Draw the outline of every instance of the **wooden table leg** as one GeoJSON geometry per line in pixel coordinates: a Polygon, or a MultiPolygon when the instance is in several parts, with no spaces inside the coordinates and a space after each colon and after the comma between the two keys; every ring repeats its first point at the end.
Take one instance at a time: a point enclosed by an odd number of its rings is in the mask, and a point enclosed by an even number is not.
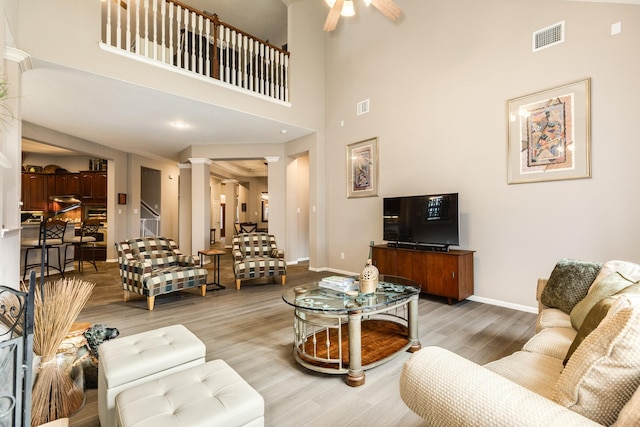
{"type": "Polygon", "coordinates": [[[346,379],[347,385],[354,387],[363,385],[365,381],[365,376],[363,368],[362,370],[361,347],[361,329],[362,311],[351,311],[348,316],[349,362],[349,367],[346,379]]]}

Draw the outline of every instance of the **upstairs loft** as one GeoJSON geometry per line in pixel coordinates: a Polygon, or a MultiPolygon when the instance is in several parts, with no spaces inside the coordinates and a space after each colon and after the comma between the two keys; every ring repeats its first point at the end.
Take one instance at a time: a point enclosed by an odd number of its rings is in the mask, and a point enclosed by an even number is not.
{"type": "Polygon", "coordinates": [[[111,0],[104,3],[102,25],[102,43],[108,47],[127,54],[164,64],[190,74],[213,79],[227,85],[285,103],[289,102],[288,71],[290,54],[286,49],[286,45],[280,48],[220,20],[216,14],[208,14],[176,0],[111,0]]]}

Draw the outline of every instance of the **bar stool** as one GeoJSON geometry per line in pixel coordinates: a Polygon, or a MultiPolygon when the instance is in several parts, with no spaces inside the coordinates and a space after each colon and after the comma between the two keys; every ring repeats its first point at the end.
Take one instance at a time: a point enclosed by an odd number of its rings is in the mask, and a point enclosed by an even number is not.
{"type": "MultiPolygon", "coordinates": [[[[84,248],[91,246],[92,248],[92,260],[88,260],[86,261],[93,265],[96,271],[98,272],[95,257],[95,244],[101,223],[101,219],[87,219],[81,224],[80,236],[75,236],[68,239],[64,240],[64,244],[70,244],[77,250],[79,250],[78,263],[78,271],[82,273],[83,272],[84,252],[84,248]]],[[[65,245],[64,261],[64,265],[68,264],[67,257],[67,249],[69,245],[65,245]]],[[[73,263],[73,258],[70,262],[73,263]]]]}
{"type": "MultiPolygon", "coordinates": [[[[47,269],[47,275],[49,275],[49,266],[59,271],[64,278],[64,265],[61,265],[60,256],[60,247],[63,243],[63,239],[67,224],[65,221],[58,220],[42,221],[37,239],[22,239],[21,246],[26,249],[25,254],[23,281],[25,280],[27,272],[30,268],[41,266],[43,262],[28,264],[28,255],[31,250],[41,250],[41,256],[44,257],[44,264],[47,269]],[[58,261],[57,265],[50,265],[49,260],[49,251],[53,249],[58,250],[58,261]],[[43,247],[46,243],[46,249],[43,247]]],[[[42,270],[41,274],[45,274],[42,270]]]]}

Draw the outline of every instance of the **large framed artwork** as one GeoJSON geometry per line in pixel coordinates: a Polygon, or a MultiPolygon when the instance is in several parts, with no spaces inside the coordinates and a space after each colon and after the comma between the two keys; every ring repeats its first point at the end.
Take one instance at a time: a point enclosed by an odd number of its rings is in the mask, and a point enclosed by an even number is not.
{"type": "Polygon", "coordinates": [[[348,198],[366,197],[377,196],[378,188],[378,141],[377,137],[347,145],[347,171],[348,177],[347,181],[348,185],[347,194],[348,198]]]}
{"type": "Polygon", "coordinates": [[[590,157],[590,79],[586,79],[514,99],[508,100],[508,184],[587,178],[591,178],[590,157]]]}

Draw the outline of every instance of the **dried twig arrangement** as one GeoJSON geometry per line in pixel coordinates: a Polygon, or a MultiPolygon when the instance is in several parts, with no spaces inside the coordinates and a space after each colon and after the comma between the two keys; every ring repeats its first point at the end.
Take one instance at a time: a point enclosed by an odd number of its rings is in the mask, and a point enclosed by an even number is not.
{"type": "Polygon", "coordinates": [[[35,294],[34,317],[34,352],[41,357],[42,362],[38,371],[32,394],[32,426],[37,426],[61,418],[67,417],[79,410],[84,402],[84,389],[76,384],[69,374],[68,366],[60,364],[56,355],[61,344],[78,315],[90,297],[94,284],[71,278],[64,278],[54,282],[45,282],[43,292],[37,286],[35,294]]]}

